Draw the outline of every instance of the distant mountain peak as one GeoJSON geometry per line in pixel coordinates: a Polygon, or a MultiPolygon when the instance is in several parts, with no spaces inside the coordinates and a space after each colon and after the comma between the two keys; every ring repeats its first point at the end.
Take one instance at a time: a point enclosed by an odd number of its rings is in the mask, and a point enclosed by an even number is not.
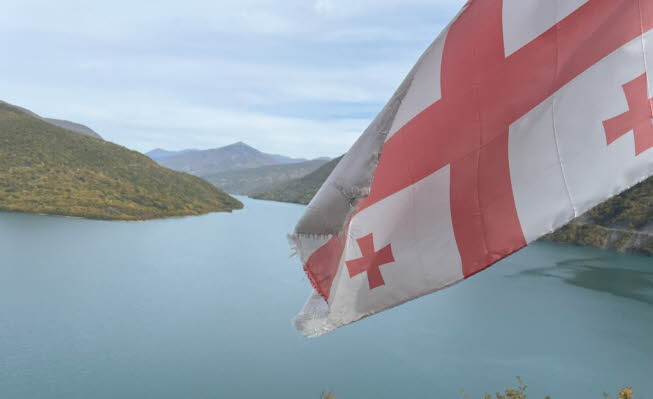
{"type": "Polygon", "coordinates": [[[242,141],[238,141],[238,142],[218,148],[219,149],[221,150],[226,149],[240,149],[253,150],[259,152],[261,152],[260,151],[242,141]]]}
{"type": "Polygon", "coordinates": [[[168,151],[160,149],[156,149],[146,153],[150,158],[171,169],[185,172],[199,176],[211,175],[229,170],[244,168],[253,168],[270,165],[290,164],[307,161],[303,159],[299,159],[280,155],[265,153],[242,141],[240,141],[218,148],[203,150],[168,151]]]}

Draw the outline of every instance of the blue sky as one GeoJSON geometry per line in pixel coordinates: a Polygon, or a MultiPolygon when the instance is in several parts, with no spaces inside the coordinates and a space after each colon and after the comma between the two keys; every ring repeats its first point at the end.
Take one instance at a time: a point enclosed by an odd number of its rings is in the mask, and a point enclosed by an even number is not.
{"type": "Polygon", "coordinates": [[[380,110],[424,50],[462,6],[464,0],[204,0],[171,1],[3,0],[0,16],[0,98],[46,116],[72,120],[89,125],[109,140],[139,151],[154,149],[212,148],[243,140],[264,151],[304,157],[335,156],[345,152],[380,110]]]}

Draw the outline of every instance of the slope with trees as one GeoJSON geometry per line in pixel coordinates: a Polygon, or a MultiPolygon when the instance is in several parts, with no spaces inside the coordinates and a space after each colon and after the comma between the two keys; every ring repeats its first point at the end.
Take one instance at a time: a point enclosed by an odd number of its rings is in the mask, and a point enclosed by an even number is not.
{"type": "Polygon", "coordinates": [[[20,108],[1,102],[0,107],[0,210],[63,215],[102,219],[139,220],[171,216],[194,215],[218,211],[228,211],[242,207],[240,202],[208,183],[196,177],[164,168],[142,154],[103,140],[56,126],[20,108]]]}

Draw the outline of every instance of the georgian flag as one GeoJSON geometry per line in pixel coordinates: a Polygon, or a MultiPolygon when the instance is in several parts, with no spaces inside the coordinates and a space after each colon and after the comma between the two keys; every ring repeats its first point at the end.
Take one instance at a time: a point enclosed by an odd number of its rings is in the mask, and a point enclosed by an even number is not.
{"type": "Polygon", "coordinates": [[[305,211],[292,239],[315,291],[293,323],[307,336],[316,336],[426,294],[445,288],[481,271],[616,194],[653,175],[653,117],[651,96],[653,81],[653,0],[471,0],[424,54],[386,106],[342,160],[305,211]]]}

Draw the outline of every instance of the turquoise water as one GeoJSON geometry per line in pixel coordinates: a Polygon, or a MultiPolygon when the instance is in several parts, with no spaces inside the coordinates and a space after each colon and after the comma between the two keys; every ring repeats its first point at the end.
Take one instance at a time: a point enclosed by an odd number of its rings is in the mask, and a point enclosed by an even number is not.
{"type": "Polygon", "coordinates": [[[121,398],[318,398],[323,389],[333,389],[340,399],[393,398],[459,398],[463,387],[472,398],[512,385],[517,374],[525,378],[534,399],[551,393],[556,398],[602,398],[601,393],[632,384],[643,398],[653,398],[653,259],[543,243],[530,247],[464,283],[316,339],[306,340],[293,331],[289,321],[309,294],[309,287],[284,238],[304,210],[301,206],[244,199],[246,210],[232,213],[134,223],[96,221],[0,212],[0,398],[121,398]]]}

